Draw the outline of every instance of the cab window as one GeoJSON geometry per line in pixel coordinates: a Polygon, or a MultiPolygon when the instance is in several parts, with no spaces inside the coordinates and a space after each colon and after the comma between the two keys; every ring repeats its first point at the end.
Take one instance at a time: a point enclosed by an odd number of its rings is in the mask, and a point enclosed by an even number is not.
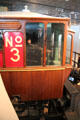
{"type": "Polygon", "coordinates": [[[70,64],[71,52],[71,48],[72,36],[71,34],[68,34],[67,41],[66,54],[66,64],[70,64]]]}
{"type": "Polygon", "coordinates": [[[43,65],[43,48],[44,34],[44,24],[42,23],[27,23],[26,26],[26,65],[29,66],[39,66],[43,65]]]}
{"type": "Polygon", "coordinates": [[[46,59],[46,64],[49,65],[61,65],[62,63],[63,49],[64,35],[64,24],[58,23],[48,23],[47,28],[47,43],[46,56],[47,54],[46,59]]]}

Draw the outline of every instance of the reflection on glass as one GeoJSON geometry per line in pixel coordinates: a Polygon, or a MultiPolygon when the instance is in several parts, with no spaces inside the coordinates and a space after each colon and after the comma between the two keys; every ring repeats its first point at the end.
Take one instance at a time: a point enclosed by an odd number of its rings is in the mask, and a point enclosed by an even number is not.
{"type": "Polygon", "coordinates": [[[66,55],[66,64],[70,64],[71,51],[71,47],[72,35],[69,34],[67,38],[67,42],[66,55]]]}
{"type": "Polygon", "coordinates": [[[47,53],[46,64],[49,65],[61,65],[62,63],[62,56],[63,48],[64,34],[64,24],[56,23],[48,23],[47,28],[47,46],[46,55],[47,53]]]}
{"type": "Polygon", "coordinates": [[[44,32],[44,24],[42,23],[27,23],[26,26],[26,62],[27,66],[36,66],[44,64],[43,63],[43,46],[44,32]]]}

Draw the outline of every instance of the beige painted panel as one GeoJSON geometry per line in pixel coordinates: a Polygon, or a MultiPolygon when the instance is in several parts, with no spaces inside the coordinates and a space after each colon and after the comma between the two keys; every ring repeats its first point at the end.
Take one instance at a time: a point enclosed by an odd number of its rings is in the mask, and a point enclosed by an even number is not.
{"type": "Polygon", "coordinates": [[[1,75],[0,76],[0,120],[19,120],[15,111],[10,100],[5,88],[2,80],[1,75]]]}

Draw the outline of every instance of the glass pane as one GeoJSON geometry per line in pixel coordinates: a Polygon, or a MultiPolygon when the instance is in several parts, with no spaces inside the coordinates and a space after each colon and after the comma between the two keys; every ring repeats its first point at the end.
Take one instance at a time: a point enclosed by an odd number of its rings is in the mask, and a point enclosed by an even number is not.
{"type": "Polygon", "coordinates": [[[27,23],[26,26],[26,62],[27,66],[34,66],[43,65],[43,47],[44,33],[44,24],[42,23],[27,23]]]}
{"type": "Polygon", "coordinates": [[[1,32],[0,34],[0,67],[3,67],[3,53],[2,49],[3,45],[3,36],[1,32]]]}
{"type": "Polygon", "coordinates": [[[66,55],[66,64],[70,64],[71,51],[71,47],[72,35],[69,34],[67,38],[67,42],[66,55]]]}
{"type": "Polygon", "coordinates": [[[62,63],[62,56],[63,48],[64,34],[64,24],[56,23],[48,23],[47,28],[47,48],[46,52],[47,56],[46,63],[48,65],[61,65],[62,63]]]}

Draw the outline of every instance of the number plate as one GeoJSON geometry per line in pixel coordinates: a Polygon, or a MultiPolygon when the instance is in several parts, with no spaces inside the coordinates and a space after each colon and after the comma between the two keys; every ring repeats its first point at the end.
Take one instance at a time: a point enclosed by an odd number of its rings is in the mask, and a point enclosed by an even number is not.
{"type": "Polygon", "coordinates": [[[4,37],[4,41],[5,55],[5,61],[6,67],[23,67],[24,66],[23,63],[23,33],[19,32],[5,32],[3,36],[4,37]]]}

